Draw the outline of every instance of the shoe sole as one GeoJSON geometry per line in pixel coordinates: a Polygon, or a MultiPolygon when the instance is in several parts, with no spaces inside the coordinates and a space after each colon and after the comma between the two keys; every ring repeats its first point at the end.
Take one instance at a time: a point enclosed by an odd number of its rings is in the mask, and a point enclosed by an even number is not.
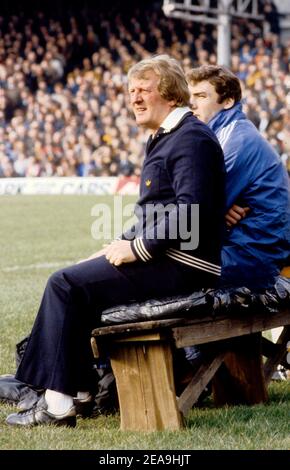
{"type": "Polygon", "coordinates": [[[29,423],[11,422],[10,422],[6,420],[6,424],[10,425],[11,426],[26,427],[24,426],[31,427],[45,425],[61,427],[61,426],[66,427],[76,427],[76,416],[72,416],[64,419],[57,420],[49,422],[49,421],[45,422],[45,421],[40,423],[36,422],[29,423]]]}

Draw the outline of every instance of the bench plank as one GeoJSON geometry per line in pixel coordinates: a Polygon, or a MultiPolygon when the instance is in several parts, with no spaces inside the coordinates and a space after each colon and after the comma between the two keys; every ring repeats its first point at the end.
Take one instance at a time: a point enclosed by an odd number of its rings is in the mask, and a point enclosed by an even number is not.
{"type": "Polygon", "coordinates": [[[262,313],[249,313],[234,315],[228,318],[212,320],[208,322],[201,322],[193,327],[190,325],[174,327],[172,329],[173,336],[177,348],[207,343],[211,342],[262,331],[277,327],[283,325],[290,325],[290,309],[285,309],[272,315],[264,312],[262,313]]]}
{"type": "Polygon", "coordinates": [[[107,336],[121,334],[129,333],[139,331],[155,330],[161,328],[165,328],[174,326],[178,325],[189,324],[196,322],[210,320],[212,317],[192,319],[190,318],[182,317],[180,318],[165,319],[146,321],[140,321],[132,323],[125,323],[99,327],[92,331],[92,336],[107,336]]]}

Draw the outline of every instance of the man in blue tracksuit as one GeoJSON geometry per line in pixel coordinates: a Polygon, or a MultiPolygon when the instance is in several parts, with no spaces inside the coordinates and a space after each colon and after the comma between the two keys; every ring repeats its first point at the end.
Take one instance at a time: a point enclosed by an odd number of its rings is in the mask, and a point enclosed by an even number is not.
{"type": "Polygon", "coordinates": [[[92,385],[90,335],[102,310],[111,306],[129,302],[189,292],[200,287],[215,286],[220,276],[220,256],[224,222],[224,162],[222,150],[213,132],[193,115],[189,107],[189,93],[185,76],[178,62],[167,56],[157,56],[134,65],[128,75],[130,101],[138,125],[150,130],[152,134],[148,141],[141,180],[140,198],[136,207],[137,223],[131,230],[89,258],[73,266],[59,270],[49,278],[35,322],[24,355],[17,371],[16,378],[37,388],[46,389],[44,395],[35,407],[7,416],[8,425],[28,426],[42,424],[76,426],[75,395],[83,403],[90,399],[89,394],[92,385]]]}
{"type": "Polygon", "coordinates": [[[194,114],[214,131],[224,151],[226,170],[226,200],[228,228],[222,251],[222,282],[229,285],[244,286],[258,290],[271,287],[280,271],[284,261],[290,254],[290,223],[289,180],[280,158],[242,111],[241,98],[241,87],[238,79],[226,68],[218,66],[201,66],[190,71],[187,77],[191,94],[191,101],[194,114]]]}

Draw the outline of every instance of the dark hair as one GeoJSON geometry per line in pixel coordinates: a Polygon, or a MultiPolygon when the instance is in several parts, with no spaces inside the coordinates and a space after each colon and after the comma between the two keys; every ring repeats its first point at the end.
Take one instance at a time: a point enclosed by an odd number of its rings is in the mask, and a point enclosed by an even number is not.
{"type": "Polygon", "coordinates": [[[225,67],[221,66],[208,65],[204,65],[193,69],[188,72],[186,76],[189,84],[194,85],[202,81],[207,81],[214,86],[216,92],[219,96],[218,102],[221,103],[230,98],[234,99],[235,103],[241,100],[242,96],[241,86],[239,80],[230,70],[225,67]]]}

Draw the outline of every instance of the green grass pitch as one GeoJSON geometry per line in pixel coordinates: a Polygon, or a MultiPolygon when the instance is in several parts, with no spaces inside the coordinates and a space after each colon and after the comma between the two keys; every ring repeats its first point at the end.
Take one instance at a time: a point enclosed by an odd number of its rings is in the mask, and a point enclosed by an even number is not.
{"type": "MultiPolygon", "coordinates": [[[[112,197],[84,196],[65,196],[1,196],[0,201],[0,336],[0,374],[15,373],[15,344],[29,333],[48,276],[55,270],[88,256],[101,247],[102,242],[91,237],[91,226],[95,218],[91,214],[92,207],[98,203],[113,204],[112,197]]],[[[0,450],[33,449],[175,449],[290,449],[289,419],[290,413],[290,387],[289,382],[272,383],[270,387],[270,400],[268,404],[249,407],[228,407],[215,409],[208,398],[203,407],[193,409],[187,420],[187,428],[178,432],[159,432],[148,434],[119,431],[119,415],[79,420],[76,430],[50,427],[41,427],[23,430],[8,427],[5,423],[5,416],[14,409],[7,405],[0,405],[0,450]]],[[[126,202],[133,202],[134,198],[127,197],[126,202]]],[[[121,214],[114,214],[115,219],[121,214]]]]}

